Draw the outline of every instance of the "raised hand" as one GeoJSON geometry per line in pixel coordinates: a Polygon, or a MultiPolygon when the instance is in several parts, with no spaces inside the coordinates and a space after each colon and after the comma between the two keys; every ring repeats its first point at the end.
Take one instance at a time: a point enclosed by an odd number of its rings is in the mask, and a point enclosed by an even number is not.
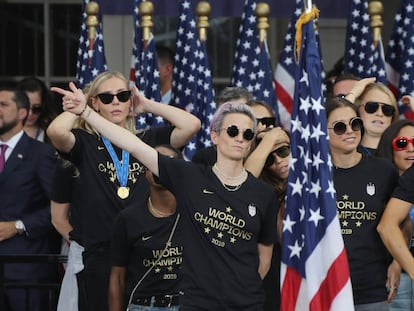
{"type": "Polygon", "coordinates": [[[67,111],[77,115],[81,115],[86,109],[87,105],[86,101],[86,97],[82,90],[77,88],[73,82],[69,82],[69,89],[71,90],[67,90],[57,87],[51,87],[51,91],[58,93],[63,95],[62,100],[62,107],[64,111],[67,111]]]}

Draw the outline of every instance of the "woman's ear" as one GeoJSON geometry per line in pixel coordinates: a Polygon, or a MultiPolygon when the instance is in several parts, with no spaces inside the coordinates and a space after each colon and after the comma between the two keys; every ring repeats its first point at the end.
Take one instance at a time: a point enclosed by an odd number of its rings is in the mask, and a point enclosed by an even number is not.
{"type": "Polygon", "coordinates": [[[99,112],[99,104],[97,103],[97,99],[92,97],[91,97],[88,102],[87,104],[88,104],[97,112],[99,112]]]}
{"type": "Polygon", "coordinates": [[[217,132],[213,131],[211,131],[210,136],[211,136],[211,140],[214,145],[217,145],[218,136],[217,132]]]}

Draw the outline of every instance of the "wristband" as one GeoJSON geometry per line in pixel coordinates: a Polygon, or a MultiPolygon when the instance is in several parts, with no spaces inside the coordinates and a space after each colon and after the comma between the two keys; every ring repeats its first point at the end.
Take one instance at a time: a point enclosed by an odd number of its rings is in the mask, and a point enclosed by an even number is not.
{"type": "Polygon", "coordinates": [[[86,110],[88,105],[85,103],[85,105],[82,111],[78,114],[76,114],[77,116],[81,116],[85,111],[86,110]]]}

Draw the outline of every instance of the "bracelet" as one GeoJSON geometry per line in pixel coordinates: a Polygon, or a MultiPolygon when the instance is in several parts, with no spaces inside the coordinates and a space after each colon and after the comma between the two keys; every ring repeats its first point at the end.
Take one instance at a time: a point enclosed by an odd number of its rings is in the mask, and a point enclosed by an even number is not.
{"type": "Polygon", "coordinates": [[[88,105],[85,103],[85,105],[82,111],[78,114],[76,114],[77,116],[81,116],[85,111],[86,110],[88,105]]]}

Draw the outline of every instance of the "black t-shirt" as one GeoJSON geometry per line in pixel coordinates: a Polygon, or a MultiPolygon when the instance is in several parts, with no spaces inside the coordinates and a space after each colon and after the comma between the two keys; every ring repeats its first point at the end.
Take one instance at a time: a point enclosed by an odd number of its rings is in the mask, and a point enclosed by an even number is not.
{"type": "Polygon", "coordinates": [[[81,222],[81,216],[78,208],[72,208],[72,206],[76,206],[80,203],[76,201],[79,200],[78,191],[74,191],[76,188],[76,183],[79,176],[77,169],[72,163],[66,160],[59,159],[58,164],[55,168],[53,179],[52,187],[51,200],[52,200],[58,203],[70,203],[71,205],[69,216],[69,221],[74,229],[69,233],[70,239],[76,241],[82,245],[81,222]]]}
{"type": "MultiPolygon", "coordinates": [[[[155,262],[165,247],[177,217],[177,213],[171,216],[163,218],[154,217],[148,210],[146,199],[141,204],[128,207],[119,214],[116,219],[113,228],[113,233],[111,243],[111,265],[116,266],[127,267],[127,273],[126,294],[128,298],[136,284],[155,262]]],[[[162,258],[157,264],[143,280],[140,284],[135,292],[134,296],[137,297],[172,294],[176,294],[180,291],[179,284],[181,277],[182,251],[183,251],[181,234],[179,221],[173,235],[171,241],[162,258]]]]}
{"type": "MultiPolygon", "coordinates": [[[[78,200],[71,205],[71,209],[78,209],[77,213],[81,218],[82,227],[80,231],[82,232],[82,238],[85,248],[97,243],[106,242],[109,244],[112,225],[118,213],[127,206],[135,204],[143,197],[147,195],[149,187],[144,175],[145,167],[134,157],[130,156],[129,163],[127,186],[130,190],[129,195],[126,199],[121,199],[117,194],[119,183],[114,164],[100,136],[89,133],[81,129],[72,129],[77,141],[70,153],[69,158],[79,170],[79,177],[76,182],[73,190],[78,200]]],[[[150,145],[169,144],[173,127],[152,128],[139,135],[143,141],[150,145]]],[[[118,148],[113,143],[113,147],[117,155],[118,159],[122,159],[122,150],[118,148]]]]}
{"type": "Polygon", "coordinates": [[[209,166],[197,165],[159,155],[159,165],[160,179],[175,195],[181,216],[184,248],[183,258],[183,273],[182,288],[184,295],[179,301],[184,310],[247,310],[252,311],[263,310],[264,295],[261,278],[258,273],[259,260],[258,253],[258,242],[267,245],[273,244],[276,236],[276,218],[278,207],[275,194],[271,186],[255,178],[249,172],[248,177],[239,190],[235,191],[226,190],[209,166]]]}
{"type": "Polygon", "coordinates": [[[337,194],[337,207],[340,224],[349,263],[355,304],[363,304],[384,301],[388,298],[385,285],[388,267],[391,262],[391,258],[384,245],[376,229],[387,202],[398,180],[398,173],[392,164],[387,160],[370,156],[363,154],[362,160],[355,166],[347,169],[334,168],[334,183],[337,194]]]}
{"type": "Polygon", "coordinates": [[[400,176],[398,184],[393,193],[392,196],[401,200],[414,204],[414,165],[413,165],[409,168],[400,176]]]}
{"type": "Polygon", "coordinates": [[[209,147],[203,148],[198,150],[193,156],[191,160],[193,163],[202,164],[206,165],[213,166],[214,164],[217,160],[217,151],[215,146],[211,146],[209,147]]]}

